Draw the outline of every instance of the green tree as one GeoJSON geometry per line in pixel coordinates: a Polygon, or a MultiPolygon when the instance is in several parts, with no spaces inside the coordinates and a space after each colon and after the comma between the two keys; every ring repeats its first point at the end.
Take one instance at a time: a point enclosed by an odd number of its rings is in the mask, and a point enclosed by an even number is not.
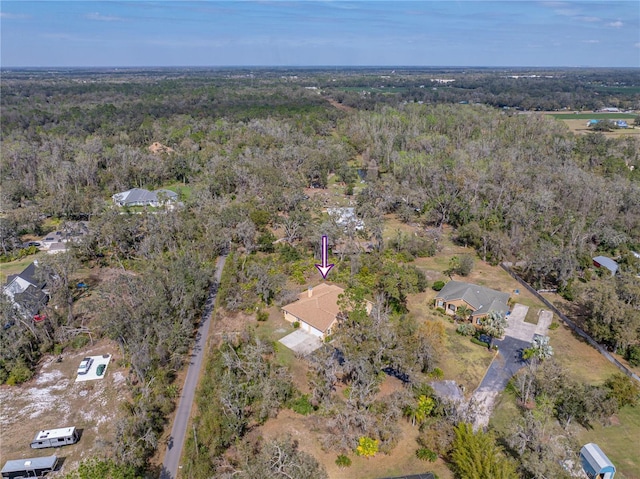
{"type": "Polygon", "coordinates": [[[378,452],[379,446],[379,441],[373,439],[369,437],[364,436],[359,438],[359,443],[355,451],[358,456],[367,457],[373,457],[378,452]]]}
{"type": "Polygon", "coordinates": [[[414,426],[423,424],[431,414],[435,406],[435,401],[430,397],[424,395],[420,395],[415,403],[407,406],[404,411],[404,415],[409,418],[414,426]]]}
{"type": "Polygon", "coordinates": [[[549,342],[550,338],[546,336],[535,335],[531,347],[524,350],[523,355],[523,359],[527,360],[531,358],[535,358],[538,360],[542,360],[550,358],[553,354],[553,349],[549,342]]]}
{"type": "Polygon", "coordinates": [[[628,405],[636,407],[640,394],[640,388],[634,380],[621,373],[616,373],[605,381],[605,386],[609,391],[609,397],[615,398],[619,408],[628,405]]]}
{"type": "Polygon", "coordinates": [[[133,467],[121,464],[117,464],[111,460],[91,459],[81,462],[77,469],[64,476],[64,479],[141,479],[143,476],[138,475],[133,467]]]}
{"type": "Polygon", "coordinates": [[[481,319],[481,324],[482,328],[485,333],[493,338],[500,338],[504,335],[507,325],[507,321],[504,314],[496,311],[492,311],[481,319]]]}
{"type": "Polygon", "coordinates": [[[455,437],[451,454],[451,459],[455,474],[460,479],[514,479],[518,477],[513,463],[504,454],[501,447],[497,445],[493,434],[481,432],[474,433],[471,424],[461,423],[455,427],[455,437]]]}

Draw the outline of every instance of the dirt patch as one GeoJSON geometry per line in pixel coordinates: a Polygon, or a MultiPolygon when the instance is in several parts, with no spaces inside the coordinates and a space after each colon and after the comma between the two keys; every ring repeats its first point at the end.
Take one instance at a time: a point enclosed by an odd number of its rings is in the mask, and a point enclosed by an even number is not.
{"type": "Polygon", "coordinates": [[[148,147],[148,148],[151,153],[158,154],[168,154],[176,152],[173,149],[158,142],[155,142],[148,147]]]}
{"type": "Polygon", "coordinates": [[[100,457],[105,455],[114,440],[116,419],[119,415],[119,406],[124,399],[125,383],[129,372],[120,364],[121,354],[116,344],[107,340],[102,340],[82,350],[62,353],[62,362],[57,362],[56,357],[50,356],[42,360],[37,373],[31,381],[17,387],[0,386],[0,401],[2,408],[0,415],[1,430],[0,437],[3,460],[45,456],[55,453],[65,459],[61,475],[75,468],[80,460],[95,456],[100,457]],[[38,430],[56,428],[74,426],[81,431],[81,439],[77,444],[58,449],[32,450],[29,445],[38,430]],[[100,354],[113,354],[113,359],[103,380],[75,384],[76,371],[82,357],[100,354]]]}
{"type": "Polygon", "coordinates": [[[334,107],[342,111],[349,113],[353,112],[356,110],[354,108],[350,107],[339,102],[331,98],[327,98],[327,101],[334,107]]]}
{"type": "Polygon", "coordinates": [[[402,420],[399,424],[401,431],[401,436],[398,444],[389,455],[379,454],[372,458],[363,458],[350,454],[352,466],[348,468],[339,468],[335,463],[337,452],[323,450],[319,441],[319,436],[322,432],[323,418],[312,416],[303,416],[290,410],[283,410],[276,418],[269,421],[253,433],[268,439],[282,438],[288,436],[297,441],[300,449],[314,456],[326,469],[330,479],[351,479],[356,476],[360,479],[371,479],[421,473],[428,471],[436,472],[441,479],[449,479],[453,476],[441,459],[434,463],[426,463],[417,459],[414,452],[419,448],[416,439],[419,433],[418,428],[412,426],[406,421],[402,420]]]}

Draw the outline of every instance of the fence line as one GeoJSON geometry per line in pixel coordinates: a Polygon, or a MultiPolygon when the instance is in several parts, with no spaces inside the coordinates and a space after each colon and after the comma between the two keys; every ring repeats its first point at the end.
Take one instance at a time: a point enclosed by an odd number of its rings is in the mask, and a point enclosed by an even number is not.
{"type": "Polygon", "coordinates": [[[605,348],[598,343],[579,327],[563,313],[544,297],[540,295],[538,291],[533,288],[506,265],[502,263],[500,265],[504,270],[550,309],[568,326],[577,334],[583,338],[592,346],[597,350],[608,360],[628,376],[640,382],[640,377],[631,371],[610,354],[605,348]]]}

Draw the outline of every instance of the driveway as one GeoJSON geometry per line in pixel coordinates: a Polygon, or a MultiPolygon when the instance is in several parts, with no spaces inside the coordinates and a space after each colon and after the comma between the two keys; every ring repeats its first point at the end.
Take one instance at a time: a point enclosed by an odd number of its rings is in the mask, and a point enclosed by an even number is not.
{"type": "Polygon", "coordinates": [[[280,339],[279,342],[296,353],[305,356],[320,348],[322,345],[322,340],[316,336],[299,329],[280,339]]]}
{"type": "Polygon", "coordinates": [[[521,358],[523,350],[529,347],[535,334],[546,335],[553,316],[551,312],[544,310],[540,311],[537,325],[525,323],[524,320],[528,311],[528,307],[517,303],[513,308],[511,314],[507,317],[508,325],[505,331],[505,337],[501,340],[494,340],[493,344],[498,346],[498,353],[489,367],[480,385],[472,396],[472,400],[478,408],[474,424],[474,429],[487,427],[497,396],[504,390],[510,379],[526,364],[521,358]]]}
{"type": "Polygon", "coordinates": [[[186,377],[169,439],[161,472],[160,479],[176,479],[178,475],[179,464],[185,439],[186,430],[189,422],[191,410],[202,364],[212,314],[223,268],[226,260],[226,256],[221,256],[218,261],[213,284],[203,312],[203,318],[199,326],[194,346],[191,355],[186,377]]]}
{"type": "Polygon", "coordinates": [[[473,395],[472,399],[478,407],[478,413],[475,420],[474,428],[483,428],[487,426],[497,397],[505,388],[512,376],[516,374],[525,364],[521,357],[523,350],[529,347],[530,342],[506,336],[501,340],[494,340],[492,343],[498,345],[499,351],[487,371],[480,385],[473,395]]]}

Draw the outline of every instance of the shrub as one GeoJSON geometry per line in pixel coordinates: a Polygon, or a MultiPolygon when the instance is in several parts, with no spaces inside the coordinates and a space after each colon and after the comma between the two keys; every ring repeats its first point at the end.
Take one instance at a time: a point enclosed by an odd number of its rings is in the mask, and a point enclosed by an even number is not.
{"type": "Polygon", "coordinates": [[[7,384],[12,386],[18,384],[28,381],[33,376],[33,372],[24,364],[18,364],[12,368],[6,381],[7,384]]]}
{"type": "Polygon", "coordinates": [[[417,450],[416,451],[416,457],[421,460],[432,462],[434,462],[437,460],[438,456],[435,452],[430,450],[430,449],[425,448],[421,448],[417,450]]]}
{"type": "Polygon", "coordinates": [[[367,457],[373,457],[378,452],[379,446],[379,441],[373,439],[369,437],[364,436],[359,438],[359,444],[355,451],[358,456],[367,457]]]}
{"type": "Polygon", "coordinates": [[[302,395],[293,401],[291,405],[291,409],[295,412],[302,415],[307,415],[313,412],[315,407],[310,403],[308,395],[302,395]]]}
{"type": "Polygon", "coordinates": [[[471,336],[475,334],[476,330],[476,329],[472,324],[466,323],[462,323],[457,327],[456,332],[464,336],[471,336]]]}
{"type": "Polygon", "coordinates": [[[347,456],[343,454],[342,454],[337,457],[337,458],[335,462],[338,467],[341,468],[350,467],[352,463],[351,459],[347,456]]]}
{"type": "Polygon", "coordinates": [[[625,353],[625,359],[633,366],[640,366],[640,345],[633,345],[628,347],[625,353]]]}
{"type": "Polygon", "coordinates": [[[554,330],[558,329],[560,325],[559,323],[554,321],[554,322],[551,323],[549,327],[549,330],[554,330]]]}
{"type": "Polygon", "coordinates": [[[257,313],[257,321],[262,322],[267,321],[269,318],[269,314],[268,312],[263,310],[259,310],[257,313]]]}
{"type": "Polygon", "coordinates": [[[445,286],[445,282],[441,280],[440,280],[433,282],[432,289],[435,291],[440,291],[445,286]]]}
{"type": "Polygon", "coordinates": [[[477,338],[473,337],[470,339],[472,343],[482,346],[486,348],[489,348],[489,344],[477,338]]]}
{"type": "Polygon", "coordinates": [[[296,329],[300,328],[300,323],[299,321],[295,321],[293,324],[293,328],[296,329]]]}
{"type": "Polygon", "coordinates": [[[80,349],[89,343],[89,338],[87,336],[83,335],[79,335],[75,337],[69,342],[69,346],[74,349],[80,349]]]}
{"type": "Polygon", "coordinates": [[[439,307],[435,309],[437,310],[436,311],[441,314],[446,316],[446,312],[443,308],[439,307]]]}
{"type": "Polygon", "coordinates": [[[621,373],[616,373],[605,381],[605,387],[609,389],[608,396],[615,399],[619,408],[627,405],[636,406],[640,395],[640,387],[629,377],[621,373]]]}
{"type": "Polygon", "coordinates": [[[435,379],[442,379],[444,376],[443,370],[437,367],[430,372],[430,376],[434,378],[435,379]]]}

